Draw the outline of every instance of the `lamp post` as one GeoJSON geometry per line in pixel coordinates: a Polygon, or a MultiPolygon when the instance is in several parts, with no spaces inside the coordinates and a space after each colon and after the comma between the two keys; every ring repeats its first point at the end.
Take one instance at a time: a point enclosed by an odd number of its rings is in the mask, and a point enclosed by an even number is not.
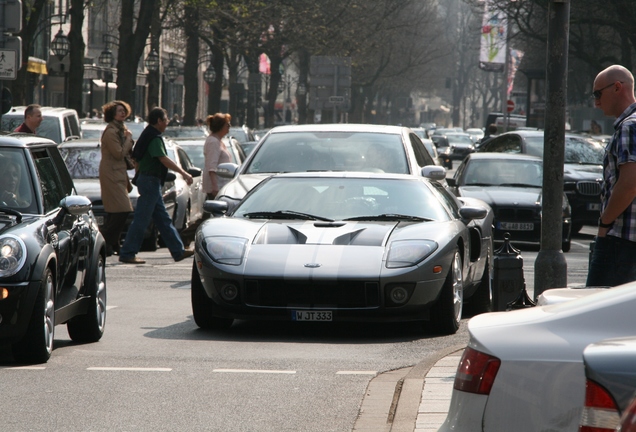
{"type": "Polygon", "coordinates": [[[51,43],[51,49],[60,62],[60,70],[63,74],[63,88],[64,106],[68,106],[67,95],[67,80],[68,74],[62,61],[65,56],[69,53],[70,49],[70,45],[68,37],[63,33],[61,25],[58,32],[51,43]]]}
{"type": "Polygon", "coordinates": [[[109,82],[113,82],[112,66],[113,68],[113,54],[110,48],[111,44],[117,44],[118,40],[116,37],[108,34],[103,34],[103,41],[105,46],[103,50],[98,58],[99,65],[105,69],[103,74],[105,85],[104,104],[108,103],[108,98],[109,82]]]}

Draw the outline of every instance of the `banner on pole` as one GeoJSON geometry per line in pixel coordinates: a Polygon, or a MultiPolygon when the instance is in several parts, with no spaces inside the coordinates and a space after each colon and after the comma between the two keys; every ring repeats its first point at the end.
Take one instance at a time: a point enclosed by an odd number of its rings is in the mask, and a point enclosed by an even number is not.
{"type": "Polygon", "coordinates": [[[508,67],[508,82],[507,93],[508,99],[512,92],[514,81],[515,76],[520,64],[524,54],[524,52],[516,49],[510,49],[510,61],[508,67]]]}
{"type": "Polygon", "coordinates": [[[507,18],[503,12],[491,6],[492,1],[485,2],[481,33],[481,41],[479,67],[485,71],[503,72],[505,63],[507,44],[507,18]]]}

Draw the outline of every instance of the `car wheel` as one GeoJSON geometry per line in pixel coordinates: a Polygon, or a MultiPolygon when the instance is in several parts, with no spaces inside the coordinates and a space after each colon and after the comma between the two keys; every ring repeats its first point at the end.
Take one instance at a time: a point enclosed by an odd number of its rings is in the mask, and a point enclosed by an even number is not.
{"type": "Polygon", "coordinates": [[[571,248],[571,240],[568,239],[567,241],[563,242],[562,243],[562,251],[565,252],[569,252],[571,248]]]}
{"type": "Polygon", "coordinates": [[[44,363],[50,358],[53,348],[55,321],[55,306],[54,302],[55,284],[51,270],[47,267],[42,280],[41,286],[39,290],[25,336],[18,342],[12,346],[14,357],[16,361],[26,363],[44,363]]]}
{"type": "Polygon", "coordinates": [[[206,294],[197,269],[195,260],[193,264],[191,279],[191,299],[194,321],[201,329],[210,329],[212,330],[229,328],[233,324],[233,319],[229,318],[222,318],[214,317],[213,314],[214,303],[210,300],[206,294]]]}
{"type": "Polygon", "coordinates": [[[489,262],[487,258],[485,269],[478,287],[474,294],[469,298],[470,314],[473,315],[492,311],[493,307],[493,296],[492,281],[489,262]]]}
{"type": "Polygon", "coordinates": [[[463,285],[462,262],[459,251],[456,251],[453,260],[451,268],[448,273],[447,277],[437,302],[433,307],[431,311],[431,316],[434,325],[440,333],[449,335],[456,333],[459,327],[462,315],[463,299],[463,285]]]}
{"type": "Polygon", "coordinates": [[[67,328],[69,335],[73,341],[80,342],[96,342],[101,339],[104,331],[106,316],[107,292],[104,259],[100,253],[96,266],[94,275],[85,293],[91,297],[91,306],[87,314],[75,317],[67,323],[67,328]]]}

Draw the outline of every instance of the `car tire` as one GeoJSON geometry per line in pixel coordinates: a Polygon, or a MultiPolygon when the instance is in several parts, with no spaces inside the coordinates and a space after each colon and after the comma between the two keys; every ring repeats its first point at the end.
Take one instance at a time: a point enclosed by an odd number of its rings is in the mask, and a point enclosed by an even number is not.
{"type": "Polygon", "coordinates": [[[469,299],[468,307],[470,315],[476,315],[482,313],[491,312],[493,309],[493,291],[489,260],[487,258],[485,266],[485,269],[478,287],[474,294],[469,299]]]}
{"type": "Polygon", "coordinates": [[[18,342],[12,345],[13,353],[15,360],[21,363],[46,363],[51,356],[53,349],[55,322],[55,304],[54,300],[55,292],[55,283],[51,269],[47,267],[43,275],[42,280],[25,336],[18,342]]]}
{"type": "Polygon", "coordinates": [[[213,330],[228,329],[232,324],[234,319],[228,318],[219,318],[213,316],[214,303],[210,300],[206,294],[197,269],[195,260],[193,264],[191,279],[191,301],[194,320],[198,327],[204,329],[213,330]]]}
{"type": "Polygon", "coordinates": [[[442,334],[448,335],[455,334],[459,327],[462,315],[463,301],[463,281],[462,262],[460,254],[456,249],[451,266],[437,302],[432,308],[431,313],[431,318],[436,329],[442,334]]]}
{"type": "Polygon", "coordinates": [[[82,343],[97,342],[103,335],[106,319],[106,313],[107,297],[105,267],[104,260],[101,254],[99,254],[94,274],[87,289],[86,294],[91,297],[91,306],[86,314],[72,318],[67,324],[67,328],[69,335],[73,341],[82,343]]]}
{"type": "Polygon", "coordinates": [[[569,252],[571,248],[571,240],[566,240],[568,241],[562,242],[562,251],[565,252],[569,252]]]}

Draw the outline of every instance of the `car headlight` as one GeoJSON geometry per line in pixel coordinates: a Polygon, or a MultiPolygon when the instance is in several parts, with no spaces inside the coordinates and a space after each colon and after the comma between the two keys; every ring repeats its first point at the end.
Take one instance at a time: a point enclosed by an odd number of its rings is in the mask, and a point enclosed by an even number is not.
{"type": "Polygon", "coordinates": [[[220,237],[207,237],[204,239],[206,250],[213,260],[221,264],[236,265],[236,266],[241,265],[248,240],[244,238],[218,236],[220,237]]]}
{"type": "Polygon", "coordinates": [[[401,240],[392,242],[388,251],[386,264],[387,268],[397,268],[413,266],[425,259],[437,249],[438,245],[435,241],[429,240],[401,240]]]}
{"type": "Polygon", "coordinates": [[[7,277],[16,274],[23,266],[26,260],[27,253],[25,244],[19,237],[12,235],[6,235],[1,237],[0,238],[0,277],[7,277]]]}

